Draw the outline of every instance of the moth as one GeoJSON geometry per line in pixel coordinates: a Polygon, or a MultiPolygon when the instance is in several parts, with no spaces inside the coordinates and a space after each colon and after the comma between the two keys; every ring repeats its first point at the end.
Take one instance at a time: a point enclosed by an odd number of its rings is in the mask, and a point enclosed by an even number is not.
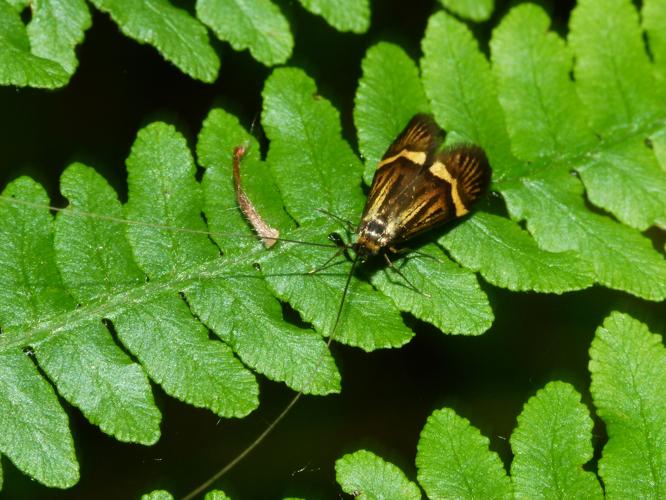
{"type": "Polygon", "coordinates": [[[351,246],[361,261],[381,253],[386,257],[387,250],[396,254],[405,242],[444,223],[465,216],[487,189],[491,179],[491,169],[483,149],[473,145],[462,145],[440,151],[443,132],[429,115],[417,114],[410,121],[402,132],[390,146],[377,166],[357,232],[356,242],[351,246]]]}
{"type": "MultiPolygon", "coordinates": [[[[342,252],[349,258],[347,250],[352,249],[355,254],[347,279],[333,330],[337,326],[354,270],[358,262],[363,262],[373,256],[382,255],[389,266],[400,276],[411,289],[420,292],[399,269],[393,265],[389,255],[405,252],[402,245],[411,239],[445,223],[466,215],[489,187],[491,176],[491,169],[483,148],[467,144],[441,149],[444,133],[431,116],[426,114],[416,114],[389,147],[377,166],[360,222],[354,230],[353,224],[324,210],[322,212],[346,224],[355,234],[355,242],[347,245],[336,232],[329,236],[340,249],[321,266],[312,270],[311,275],[332,266],[342,252]]],[[[239,164],[245,150],[242,146],[234,150],[234,182],[239,208],[267,248],[280,240],[279,233],[265,223],[243,190],[240,183],[239,164]]]]}

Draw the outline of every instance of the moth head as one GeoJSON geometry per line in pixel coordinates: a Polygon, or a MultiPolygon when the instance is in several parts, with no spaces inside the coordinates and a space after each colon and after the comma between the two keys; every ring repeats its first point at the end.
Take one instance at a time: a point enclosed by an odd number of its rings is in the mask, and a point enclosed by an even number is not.
{"type": "Polygon", "coordinates": [[[360,237],[352,246],[353,250],[361,262],[365,262],[369,258],[377,254],[380,248],[367,239],[360,237]]]}

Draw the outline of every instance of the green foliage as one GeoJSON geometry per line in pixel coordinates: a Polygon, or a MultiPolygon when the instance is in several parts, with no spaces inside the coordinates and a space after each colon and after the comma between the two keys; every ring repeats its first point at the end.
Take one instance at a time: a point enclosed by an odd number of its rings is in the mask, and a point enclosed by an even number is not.
{"type": "Polygon", "coordinates": [[[219,490],[211,490],[213,491],[209,491],[204,497],[204,500],[230,500],[230,497],[226,495],[223,491],[219,490]]]}
{"type": "Polygon", "coordinates": [[[590,350],[591,393],[599,415],[606,425],[609,438],[599,462],[599,474],[604,482],[607,495],[611,498],[641,497],[650,498],[660,498],[666,494],[666,400],[666,350],[661,336],[649,332],[647,326],[625,314],[613,312],[598,329],[590,350]]]}
{"type": "Polygon", "coordinates": [[[51,487],[66,488],[73,486],[79,479],[79,470],[74,451],[74,446],[68,426],[67,416],[57,401],[57,397],[49,383],[39,374],[36,368],[22,352],[0,354],[0,388],[2,395],[0,402],[0,447],[6,457],[27,474],[46,485],[51,487]]]}
{"type": "Polygon", "coordinates": [[[560,293],[564,291],[584,288],[592,284],[589,266],[570,253],[553,253],[541,250],[527,232],[505,218],[479,211],[464,224],[459,225],[440,238],[442,244],[456,260],[468,268],[480,272],[487,281],[495,285],[516,291],[523,290],[560,293]]]}
{"type": "MultiPolygon", "coordinates": [[[[226,277],[212,281],[203,281],[194,288],[189,298],[190,305],[200,319],[228,343],[247,365],[274,380],[284,381],[290,386],[305,393],[326,394],[339,391],[340,378],[332,358],[323,341],[315,332],[295,327],[284,321],[281,309],[264,282],[257,275],[255,280],[248,276],[226,277]],[[236,311],[236,318],[230,318],[227,311],[236,311]]],[[[243,179],[245,187],[252,190],[254,202],[262,214],[269,214],[278,227],[288,229],[289,223],[274,184],[270,182],[271,173],[258,157],[258,146],[241,126],[236,118],[219,109],[211,111],[200,133],[197,148],[199,159],[207,168],[202,182],[205,198],[205,213],[215,241],[226,254],[243,253],[257,243],[238,209],[233,193],[230,153],[235,146],[249,142],[249,151],[243,161],[243,179]]]]}
{"type": "Polygon", "coordinates": [[[33,18],[27,28],[22,22],[18,11],[4,0],[0,0],[0,85],[28,86],[40,88],[53,88],[65,85],[76,67],[74,48],[83,38],[83,32],[90,26],[90,14],[83,0],[49,0],[39,3],[33,14],[33,18]]]}
{"type": "Polygon", "coordinates": [[[385,268],[372,275],[371,282],[374,286],[393,300],[400,310],[408,311],[416,317],[432,324],[447,333],[469,335],[478,335],[488,330],[494,318],[487,296],[481,289],[475,274],[468,269],[460,266],[447,257],[440,247],[433,243],[419,249],[420,253],[418,257],[406,257],[400,264],[400,272],[420,291],[418,292],[406,286],[393,270],[385,268]]]}
{"type": "Polygon", "coordinates": [[[99,9],[108,13],[119,26],[123,33],[141,43],[148,43],[156,47],[163,57],[174,64],[185,73],[194,78],[207,82],[215,81],[221,62],[210,45],[205,27],[185,11],[175,7],[166,0],[147,0],[143,2],[137,2],[130,0],[89,0],[99,9]]]}
{"type": "Polygon", "coordinates": [[[284,63],[290,57],[293,46],[293,39],[288,22],[281,13],[278,7],[269,0],[198,0],[196,6],[198,18],[212,29],[219,38],[229,42],[236,51],[248,49],[255,59],[267,65],[271,65],[284,63]]]}
{"type": "Polygon", "coordinates": [[[511,437],[511,443],[515,458],[511,466],[511,472],[515,497],[528,499],[539,498],[603,498],[602,491],[594,473],[583,471],[582,466],[592,458],[593,450],[590,438],[593,424],[587,409],[580,401],[580,396],[571,385],[561,382],[550,382],[526,403],[522,412],[518,417],[518,425],[511,437]]]}
{"type": "Polygon", "coordinates": [[[168,491],[162,490],[155,490],[151,492],[141,496],[141,500],[173,500],[174,497],[168,491]]]}
{"type": "Polygon", "coordinates": [[[432,413],[421,433],[417,448],[416,463],[418,470],[418,480],[430,498],[512,498],[512,491],[510,481],[497,454],[488,450],[488,439],[480,434],[478,430],[470,425],[469,421],[455,414],[453,410],[445,408],[432,413]]]}
{"type": "Polygon", "coordinates": [[[428,111],[428,105],[418,73],[418,69],[410,57],[398,46],[383,41],[369,48],[362,62],[363,74],[359,82],[355,98],[354,119],[358,133],[359,149],[365,161],[364,182],[370,186],[378,162],[394,139],[416,113],[428,111]]]}
{"type": "Polygon", "coordinates": [[[494,6],[494,0],[440,0],[440,2],[443,6],[460,16],[478,22],[487,20],[493,12],[494,6]]]}
{"type": "Polygon", "coordinates": [[[299,223],[324,216],[315,209],[322,208],[343,218],[356,217],[363,207],[364,197],[360,184],[362,166],[350,147],[342,138],[339,113],[328,101],[318,94],[315,82],[301,70],[293,68],[282,68],[274,71],[265,84],[263,92],[263,105],[262,122],[270,143],[267,159],[280,190],[286,211],[299,223]],[[317,193],[316,204],[311,198],[311,193],[317,193]]]}
{"type": "Polygon", "coordinates": [[[366,450],[360,450],[354,453],[345,455],[335,462],[336,478],[344,492],[360,499],[382,499],[399,498],[409,500],[421,498],[421,493],[417,485],[407,479],[403,472],[393,464],[385,461],[373,453],[366,450]]]}
{"type": "Polygon", "coordinates": [[[363,33],[368,29],[370,22],[370,6],[368,0],[298,0],[309,11],[324,18],[328,24],[341,31],[350,31],[356,33],[363,33]]]}
{"type": "MultiPolygon", "coordinates": [[[[98,9],[109,14],[125,35],[139,42],[154,46],[162,56],[192,78],[208,83],[217,80],[221,61],[209,41],[206,25],[210,28],[220,40],[228,42],[237,52],[248,49],[253,58],[268,66],[286,63],[292,53],[294,41],[289,21],[272,0],[196,0],[196,18],[185,10],[176,7],[168,0],[148,0],[140,2],[129,0],[88,0],[98,9]]],[[[0,0],[0,85],[12,85],[21,87],[56,88],[66,85],[77,68],[75,49],[84,39],[84,32],[91,26],[91,15],[84,0],[46,0],[30,3],[17,0],[0,0]],[[26,27],[21,20],[20,12],[29,6],[33,18],[26,27]]],[[[302,6],[313,14],[322,16],[335,30],[362,33],[368,30],[370,22],[370,6],[368,0],[348,0],[344,2],[327,0],[301,0],[302,6]]]]}
{"type": "Polygon", "coordinates": [[[423,55],[421,66],[424,89],[431,105],[432,112],[438,123],[448,131],[454,131],[464,141],[483,145],[493,169],[493,184],[499,184],[505,177],[515,161],[510,153],[509,139],[504,122],[504,117],[497,98],[497,91],[488,62],[479,49],[476,41],[467,27],[444,12],[438,12],[429,19],[422,45],[423,55]]]}
{"type": "MultiPolygon", "coordinates": [[[[23,472],[48,486],[69,487],[79,479],[69,427],[58,394],[104,432],[121,441],[150,445],[158,439],[161,415],[154,401],[150,380],[177,399],[227,418],[246,416],[258,406],[257,373],[307,394],[325,395],[340,391],[340,376],[325,337],[368,351],[405,345],[414,335],[402,320],[405,312],[451,334],[478,335],[489,329],[495,317],[481,283],[514,291],[558,294],[598,284],[655,302],[666,299],[666,261],[642,230],[666,226],[666,41],[662,30],[666,1],[646,0],[641,17],[654,62],[646,54],[637,10],[629,0],[581,0],[572,16],[568,41],[549,31],[550,19],[540,7],[526,3],[510,9],[492,33],[489,61],[467,26],[442,10],[431,15],[422,43],[420,69],[401,47],[381,41],[366,51],[352,113],[364,166],[343,136],[340,113],[301,67],[276,68],[264,83],[261,121],[268,143],[267,155],[233,115],[221,109],[211,109],[196,140],[196,160],[204,171],[201,181],[187,139],[172,126],[157,121],[139,131],[128,159],[128,202],[123,206],[109,184],[91,168],[75,162],[62,173],[61,191],[70,204],[53,219],[43,187],[25,177],[8,184],[0,199],[0,450],[23,472]],[[494,170],[492,189],[501,196],[406,257],[395,256],[395,265],[421,293],[414,292],[392,269],[361,265],[351,278],[345,302],[340,304],[351,264],[343,255],[328,263],[336,248],[325,236],[347,228],[318,209],[356,222],[365,202],[362,182],[370,183],[374,165],[412,114],[428,110],[449,133],[448,142],[472,142],[484,146],[494,170]],[[289,240],[265,251],[235,206],[231,153],[238,144],[249,147],[243,161],[242,183],[261,214],[289,240]],[[307,325],[286,322],[280,302],[287,302],[307,325]]],[[[581,467],[592,458],[589,416],[573,387],[555,381],[527,402],[511,442],[516,457],[511,468],[513,485],[484,436],[449,408],[433,413],[421,435],[417,454],[418,480],[430,497],[601,495],[597,480],[581,467]]],[[[610,436],[598,469],[608,496],[624,497],[631,491],[664,496],[666,360],[660,340],[632,318],[615,313],[599,329],[591,351],[592,396],[610,436]]],[[[237,50],[247,49],[263,65],[281,64],[290,58],[293,42],[287,19],[272,2],[198,0],[197,19],[166,1],[90,0],[111,16],[126,35],[152,45],[189,76],[211,83],[217,77],[219,62],[202,21],[237,50]]],[[[23,3],[0,0],[0,84],[54,88],[66,84],[76,68],[75,50],[91,20],[83,0],[53,0],[37,3],[27,28],[20,19],[23,3]]],[[[393,466],[366,451],[339,460],[338,477],[345,491],[381,492],[389,476],[416,497],[419,491],[393,466]]],[[[371,15],[366,1],[301,1],[338,30],[364,32],[371,15]]],[[[490,17],[494,3],[450,1],[441,1],[450,10],[475,21],[490,17]]]]}
{"type": "Polygon", "coordinates": [[[47,0],[40,2],[35,2],[32,8],[32,18],[27,27],[27,31],[30,42],[31,52],[36,56],[53,61],[61,65],[67,74],[73,74],[78,64],[73,48],[82,41],[84,32],[92,24],[88,8],[83,0],[47,0]]]}
{"type": "MultiPolygon", "coordinates": [[[[514,455],[510,482],[497,455],[487,449],[489,440],[450,408],[443,408],[430,415],[420,436],[416,458],[419,482],[430,498],[603,498],[602,489],[594,473],[583,470],[583,466],[592,459],[592,419],[579,394],[570,384],[556,381],[549,383],[526,403],[511,438],[511,444],[514,455]]],[[[625,314],[613,312],[598,329],[590,350],[591,390],[596,407],[608,430],[609,438],[599,462],[599,474],[603,480],[606,494],[609,498],[662,498],[666,483],[666,449],[664,445],[666,410],[663,395],[666,390],[666,353],[661,336],[650,333],[645,325],[625,314]]],[[[394,477],[411,486],[399,469],[364,450],[343,457],[336,462],[337,480],[346,493],[371,491],[370,498],[407,498],[406,494],[397,494],[398,487],[377,493],[372,484],[375,479],[368,470],[375,467],[389,468],[394,477]]]]}

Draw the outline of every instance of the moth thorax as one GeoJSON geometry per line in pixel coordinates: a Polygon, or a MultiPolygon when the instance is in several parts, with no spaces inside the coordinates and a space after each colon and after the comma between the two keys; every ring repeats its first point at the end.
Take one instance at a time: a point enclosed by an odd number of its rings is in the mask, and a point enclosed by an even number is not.
{"type": "Polygon", "coordinates": [[[362,220],[357,233],[357,239],[352,249],[357,253],[360,259],[364,260],[371,256],[377,255],[381,249],[388,245],[392,238],[387,229],[387,225],[384,221],[377,219],[372,219],[368,220],[362,220]]]}

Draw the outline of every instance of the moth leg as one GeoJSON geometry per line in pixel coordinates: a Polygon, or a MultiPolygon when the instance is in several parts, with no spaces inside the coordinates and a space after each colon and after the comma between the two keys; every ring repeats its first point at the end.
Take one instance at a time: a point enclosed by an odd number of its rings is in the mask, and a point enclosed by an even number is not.
{"type": "MultiPolygon", "coordinates": [[[[409,254],[414,254],[421,257],[432,259],[437,261],[439,260],[436,256],[417,250],[412,249],[408,247],[397,248],[393,247],[389,247],[389,251],[394,254],[400,255],[409,254]]],[[[409,255],[406,257],[409,258],[409,255]]]]}
{"type": "Polygon", "coordinates": [[[345,243],[341,236],[337,232],[333,232],[328,235],[328,239],[336,244],[343,252],[346,258],[351,261],[352,259],[348,251],[351,245],[345,243]]]}
{"type": "Polygon", "coordinates": [[[334,255],[329,258],[325,263],[318,267],[310,270],[308,273],[309,275],[313,275],[322,271],[328,268],[338,264],[337,262],[332,262],[336,259],[344,252],[345,254],[347,251],[347,247],[341,247],[336,251],[334,255]]]}
{"type": "Polygon", "coordinates": [[[332,213],[327,210],[320,208],[316,210],[328,216],[333,219],[346,225],[348,231],[352,233],[354,233],[356,229],[354,225],[351,221],[348,220],[338,216],[332,213]]]}
{"type": "Polygon", "coordinates": [[[419,290],[401,271],[397,266],[395,266],[388,256],[387,252],[383,252],[382,254],[388,266],[394,271],[407,283],[408,287],[417,293],[426,297],[430,297],[430,295],[419,290]]]}

